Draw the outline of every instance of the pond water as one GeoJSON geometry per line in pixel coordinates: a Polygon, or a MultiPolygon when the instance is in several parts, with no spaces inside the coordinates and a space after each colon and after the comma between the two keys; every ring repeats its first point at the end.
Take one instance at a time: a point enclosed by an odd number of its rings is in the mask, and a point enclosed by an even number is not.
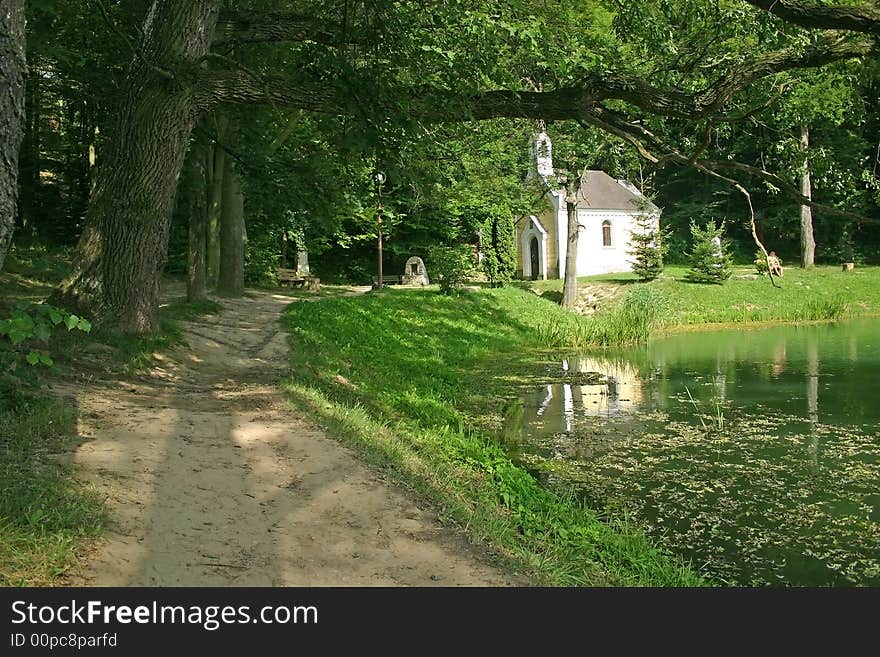
{"type": "Polygon", "coordinates": [[[503,437],[507,446],[552,485],[575,485],[594,506],[636,518],[657,541],[717,581],[735,584],[880,585],[880,320],[865,320],[822,325],[783,326],[754,330],[684,333],[659,340],[639,349],[556,356],[539,366],[546,382],[523,391],[505,410],[503,437]]]}

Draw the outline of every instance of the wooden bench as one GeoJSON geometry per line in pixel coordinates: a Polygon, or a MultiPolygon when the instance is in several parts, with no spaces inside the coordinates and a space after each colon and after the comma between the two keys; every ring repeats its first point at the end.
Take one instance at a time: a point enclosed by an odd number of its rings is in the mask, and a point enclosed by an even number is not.
{"type": "Polygon", "coordinates": [[[294,286],[311,290],[318,290],[320,286],[320,282],[318,278],[314,276],[300,275],[296,269],[282,268],[276,268],[276,279],[279,286],[283,286],[286,282],[290,287],[294,286]]]}
{"type": "MultiPolygon", "coordinates": [[[[382,285],[396,285],[401,283],[401,277],[398,275],[382,275],[382,285]]],[[[374,285],[377,284],[378,277],[374,277],[373,280],[374,285]]]]}

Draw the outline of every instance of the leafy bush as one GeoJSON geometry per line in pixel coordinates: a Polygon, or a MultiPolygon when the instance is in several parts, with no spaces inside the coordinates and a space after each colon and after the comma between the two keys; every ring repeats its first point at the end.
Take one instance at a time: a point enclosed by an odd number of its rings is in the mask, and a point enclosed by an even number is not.
{"type": "Polygon", "coordinates": [[[763,252],[761,250],[757,250],[753,261],[757,272],[760,275],[766,275],[768,272],[767,262],[763,252]]]}
{"type": "Polygon", "coordinates": [[[723,239],[724,229],[724,221],[717,227],[713,221],[709,221],[702,229],[693,221],[690,226],[693,241],[692,250],[689,257],[691,267],[684,277],[689,281],[697,283],[723,284],[732,274],[729,246],[723,239]]]}
{"type": "Polygon", "coordinates": [[[443,294],[451,294],[453,290],[460,286],[474,274],[474,268],[472,252],[470,247],[466,245],[458,245],[454,246],[436,246],[431,248],[428,253],[429,265],[428,269],[431,274],[432,279],[438,283],[443,294]]]}
{"type": "Polygon", "coordinates": [[[33,385],[37,384],[37,367],[54,367],[54,361],[44,347],[50,340],[54,330],[62,324],[68,331],[77,330],[88,332],[92,329],[89,321],[46,304],[18,303],[13,309],[8,318],[0,319],[0,370],[15,379],[33,385]]]}
{"type": "Polygon", "coordinates": [[[274,232],[268,231],[264,233],[249,234],[245,250],[244,273],[245,283],[249,285],[275,285],[275,270],[279,265],[280,257],[278,253],[278,240],[274,232]]]}

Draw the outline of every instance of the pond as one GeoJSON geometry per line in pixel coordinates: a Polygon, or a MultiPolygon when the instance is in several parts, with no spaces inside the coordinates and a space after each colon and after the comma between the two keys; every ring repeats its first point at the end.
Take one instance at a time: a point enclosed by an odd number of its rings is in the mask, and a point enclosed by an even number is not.
{"type": "Polygon", "coordinates": [[[821,325],[783,326],[753,330],[684,333],[661,339],[639,349],[562,355],[539,365],[541,383],[522,391],[505,406],[503,435],[506,446],[552,486],[574,486],[596,507],[634,518],[658,543],[692,562],[695,568],[721,583],[749,585],[880,585],[880,320],[865,320],[821,325]]]}

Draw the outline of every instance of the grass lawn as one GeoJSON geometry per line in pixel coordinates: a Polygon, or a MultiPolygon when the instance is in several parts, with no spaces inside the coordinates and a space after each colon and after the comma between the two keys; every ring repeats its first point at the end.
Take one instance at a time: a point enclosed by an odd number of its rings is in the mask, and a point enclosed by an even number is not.
{"type": "Polygon", "coordinates": [[[514,464],[490,437],[475,431],[458,409],[460,402],[486,387],[477,364],[499,353],[540,346],[547,322],[566,321],[572,315],[528,291],[510,288],[443,296],[431,290],[389,290],[354,298],[328,299],[317,304],[291,304],[284,319],[293,344],[290,380],[285,385],[294,402],[396,479],[440,507],[446,517],[464,527],[475,541],[485,541],[501,556],[529,572],[537,584],[694,586],[702,582],[691,570],[651,545],[639,531],[619,521],[608,524],[573,498],[544,489],[524,468],[514,464]]]}
{"type": "MultiPolygon", "coordinates": [[[[787,267],[784,278],[778,280],[780,288],[774,288],[765,276],[755,280],[732,278],[723,285],[699,285],[683,281],[687,267],[670,267],[666,269],[664,277],[649,284],[667,296],[669,310],[664,324],[674,326],[691,324],[778,321],[810,321],[855,316],[880,315],[880,267],[863,267],[844,273],[839,267],[821,266],[808,270],[787,267]]],[[[737,268],[733,276],[754,274],[754,268],[737,268]]]]}
{"type": "MultiPolygon", "coordinates": [[[[794,322],[817,321],[850,317],[880,315],[880,267],[859,267],[853,271],[843,272],[839,267],[819,266],[809,270],[786,268],[784,277],[778,280],[781,288],[774,288],[767,278],[737,278],[756,274],[753,267],[736,267],[732,278],[722,285],[689,284],[684,278],[687,266],[666,266],[662,277],[648,284],[639,284],[633,274],[612,274],[579,278],[579,285],[621,286],[628,290],[637,287],[646,287],[659,293],[664,307],[658,321],[661,327],[674,329],[693,325],[762,322],[794,322]]],[[[555,293],[561,290],[562,280],[530,281],[526,285],[538,291],[555,293]]]]}

